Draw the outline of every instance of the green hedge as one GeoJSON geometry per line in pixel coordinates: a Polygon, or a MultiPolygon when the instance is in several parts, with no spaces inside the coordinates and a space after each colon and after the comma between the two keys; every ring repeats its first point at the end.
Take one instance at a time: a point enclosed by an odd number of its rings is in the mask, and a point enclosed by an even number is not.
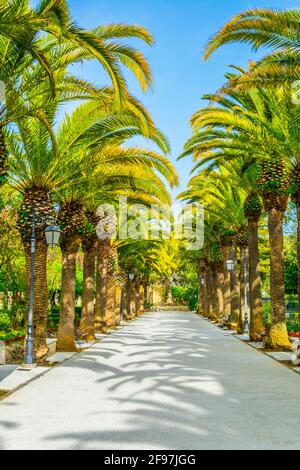
{"type": "Polygon", "coordinates": [[[198,289],[193,287],[179,286],[174,286],[172,289],[172,296],[175,302],[183,304],[187,304],[190,309],[192,310],[196,310],[198,305],[198,289]]]}

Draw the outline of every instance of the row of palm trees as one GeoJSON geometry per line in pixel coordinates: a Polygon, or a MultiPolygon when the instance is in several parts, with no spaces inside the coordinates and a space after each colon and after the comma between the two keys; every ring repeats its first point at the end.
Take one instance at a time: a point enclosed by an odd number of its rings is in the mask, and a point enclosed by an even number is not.
{"type": "MultiPolygon", "coordinates": [[[[100,26],[92,31],[82,30],[72,19],[65,0],[43,0],[34,9],[27,0],[0,0],[0,79],[5,83],[5,97],[0,106],[0,164],[1,184],[7,184],[20,194],[20,205],[17,225],[23,242],[26,260],[27,286],[27,306],[30,277],[30,244],[33,208],[36,214],[36,236],[34,314],[34,335],[37,360],[42,360],[47,355],[47,247],[44,234],[45,226],[54,219],[62,230],[60,245],[62,260],[61,307],[57,346],[58,351],[71,351],[76,349],[74,320],[75,314],[75,290],[77,254],[81,246],[84,254],[83,303],[80,334],[92,341],[95,330],[102,331],[116,324],[118,253],[122,248],[117,240],[113,241],[108,237],[103,240],[97,239],[96,226],[107,215],[96,210],[103,202],[115,205],[117,210],[119,197],[125,196],[130,203],[157,204],[171,204],[165,181],[171,186],[177,183],[177,175],[167,156],[169,146],[166,138],[156,126],[146,109],[128,91],[122,67],[129,69],[138,80],[143,90],[147,90],[152,84],[150,67],[141,52],[123,42],[124,38],[137,38],[148,44],[152,44],[152,35],[143,27],[132,25],[116,25],[100,26]],[[97,60],[108,74],[112,86],[97,86],[72,74],[72,65],[97,60]],[[155,143],[157,152],[131,145],[130,139],[136,136],[155,143]],[[61,118],[65,104],[77,102],[74,112],[61,118]]],[[[127,285],[127,298],[128,318],[132,313],[131,296],[127,285]]],[[[135,296],[139,299],[141,282],[135,279],[135,296]]],[[[115,221],[109,221],[106,228],[108,232],[115,221]]]]}
{"type": "MultiPolygon", "coordinates": [[[[186,144],[183,156],[193,154],[195,161],[195,175],[190,181],[188,190],[180,196],[189,201],[202,200],[206,209],[206,243],[201,255],[199,279],[205,279],[205,290],[200,286],[200,312],[219,318],[230,316],[230,323],[233,328],[243,331],[243,276],[236,270],[231,274],[226,269],[226,262],[229,258],[238,259],[242,267],[246,256],[249,269],[250,299],[250,336],[253,340],[264,338],[269,348],[290,348],[285,319],[285,301],[283,235],[284,216],[290,199],[296,204],[298,219],[298,266],[300,266],[300,177],[300,127],[300,109],[293,98],[300,65],[299,47],[300,25],[300,10],[278,11],[267,9],[254,9],[236,16],[223,27],[210,41],[205,52],[206,59],[218,48],[229,43],[248,43],[256,50],[263,46],[272,50],[267,56],[255,63],[250,63],[248,71],[238,67],[231,67],[225,78],[224,86],[215,93],[204,97],[209,103],[195,113],[191,121],[193,135],[186,144]],[[267,219],[270,251],[270,286],[271,324],[265,327],[261,289],[259,245],[259,224],[263,215],[267,219]]],[[[300,282],[298,278],[298,295],[300,301],[300,282]]]]}

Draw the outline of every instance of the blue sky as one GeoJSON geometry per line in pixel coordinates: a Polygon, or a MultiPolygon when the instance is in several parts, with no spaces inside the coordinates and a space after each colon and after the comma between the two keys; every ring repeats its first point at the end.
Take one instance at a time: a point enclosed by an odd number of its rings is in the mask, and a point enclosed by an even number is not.
{"type": "MultiPolygon", "coordinates": [[[[249,8],[258,7],[291,8],[296,7],[295,1],[285,0],[262,1],[230,0],[224,1],[190,0],[68,0],[74,19],[83,27],[90,28],[100,24],[121,22],[141,24],[149,29],[155,37],[155,46],[151,48],[143,45],[138,41],[134,42],[142,49],[149,61],[153,70],[155,87],[153,92],[143,95],[130,75],[128,81],[132,93],[143,101],[153,116],[157,124],[170,140],[172,151],[171,158],[177,169],[180,176],[180,190],[184,189],[188,181],[192,162],[188,159],[175,162],[186,140],[190,135],[189,118],[201,105],[201,96],[206,93],[215,91],[222,83],[228,64],[246,66],[249,59],[255,56],[247,45],[231,45],[223,48],[215,53],[208,62],[203,62],[201,56],[208,39],[225,22],[233,15],[249,8]]],[[[84,66],[84,76],[95,83],[103,83],[104,77],[97,64],[84,66]]]]}

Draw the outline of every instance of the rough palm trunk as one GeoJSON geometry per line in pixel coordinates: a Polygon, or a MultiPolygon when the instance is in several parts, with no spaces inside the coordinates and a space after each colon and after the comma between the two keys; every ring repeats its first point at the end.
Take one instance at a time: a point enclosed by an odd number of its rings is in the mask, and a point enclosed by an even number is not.
{"type": "Polygon", "coordinates": [[[268,211],[269,245],[270,243],[270,292],[272,325],[268,333],[267,346],[273,349],[283,348],[284,349],[290,349],[291,344],[288,337],[286,324],[285,311],[285,296],[284,273],[283,233],[283,222],[284,212],[280,209],[276,207],[271,207],[268,211]]]}
{"type": "Polygon", "coordinates": [[[239,275],[237,267],[237,261],[236,249],[234,248],[231,252],[232,259],[235,263],[235,269],[231,273],[231,286],[230,284],[231,292],[231,308],[230,327],[235,330],[237,330],[239,322],[240,306],[240,292],[239,279],[239,275]]]}
{"type": "Polygon", "coordinates": [[[226,261],[228,260],[230,252],[230,245],[224,245],[222,248],[223,255],[224,261],[224,287],[223,291],[224,301],[224,314],[226,318],[229,318],[231,314],[231,277],[226,265],[226,261]]]}
{"type": "Polygon", "coordinates": [[[114,328],[117,326],[118,322],[116,315],[116,292],[117,288],[116,283],[116,279],[118,267],[118,256],[117,249],[116,245],[111,241],[109,245],[108,256],[108,267],[106,275],[105,284],[105,298],[104,302],[105,314],[105,320],[108,328],[114,328]]]}
{"type": "Polygon", "coordinates": [[[244,205],[244,212],[248,222],[247,233],[248,231],[249,275],[249,290],[250,310],[249,333],[250,339],[254,341],[260,340],[265,334],[265,329],[263,311],[263,305],[261,291],[261,280],[259,254],[259,244],[258,227],[259,221],[262,211],[262,206],[260,198],[256,192],[251,192],[247,198],[244,205]]]}
{"type": "Polygon", "coordinates": [[[134,281],[131,281],[129,278],[127,281],[127,291],[126,293],[127,305],[128,319],[130,320],[134,319],[136,315],[135,306],[135,294],[134,281]]]}
{"type": "Polygon", "coordinates": [[[80,335],[88,341],[95,341],[94,326],[94,309],[95,291],[94,287],[95,271],[96,243],[96,239],[92,238],[88,238],[82,243],[84,256],[83,265],[83,280],[82,303],[82,312],[80,326],[80,335]]]}
{"type": "Polygon", "coordinates": [[[224,280],[224,266],[222,262],[217,262],[219,263],[216,263],[215,271],[215,275],[216,303],[216,313],[219,320],[223,318],[224,314],[224,298],[223,294],[224,280]]]}
{"type": "Polygon", "coordinates": [[[108,239],[99,241],[98,248],[96,276],[96,295],[95,318],[95,322],[94,326],[96,332],[107,333],[107,326],[105,316],[105,301],[106,297],[105,293],[106,289],[106,278],[108,269],[109,257],[109,248],[110,242],[108,239]]]}
{"type": "MultiPolygon", "coordinates": [[[[34,295],[33,318],[33,333],[36,359],[39,363],[46,357],[48,350],[46,341],[47,333],[48,303],[47,280],[47,245],[44,237],[38,237],[36,241],[36,245],[34,269],[34,295]]],[[[28,313],[29,303],[30,271],[30,260],[31,256],[29,243],[24,243],[26,266],[26,310],[28,313]]]]}
{"type": "Polygon", "coordinates": [[[217,301],[216,280],[216,274],[215,263],[211,262],[210,265],[209,273],[210,279],[210,315],[211,319],[216,320],[218,319],[217,312],[217,301]]]}
{"type": "Polygon", "coordinates": [[[149,294],[149,285],[147,281],[144,281],[143,284],[143,293],[144,291],[143,303],[144,309],[146,308],[149,302],[149,298],[148,300],[149,294]]]}
{"type": "Polygon", "coordinates": [[[143,295],[144,297],[143,290],[143,285],[141,282],[140,278],[137,278],[135,284],[135,301],[136,309],[135,307],[136,312],[136,316],[140,316],[142,315],[144,311],[143,304],[143,295]]]}
{"type": "Polygon", "coordinates": [[[249,254],[249,275],[250,297],[250,311],[249,334],[251,340],[256,341],[261,339],[265,334],[265,330],[263,314],[263,306],[261,290],[261,276],[260,272],[259,249],[258,226],[258,216],[248,217],[248,232],[249,254]]]}
{"type": "Polygon", "coordinates": [[[115,315],[114,313],[115,320],[115,324],[117,327],[120,323],[121,319],[121,287],[118,283],[118,285],[116,285],[115,296],[115,315]]]}
{"type": "Polygon", "coordinates": [[[117,325],[117,319],[115,314],[116,308],[116,285],[114,276],[112,273],[108,272],[106,279],[105,296],[105,318],[106,324],[108,328],[115,328],[117,325]]]}
{"type": "Polygon", "coordinates": [[[62,254],[62,270],[61,293],[61,306],[60,319],[58,331],[57,348],[58,351],[76,351],[77,349],[75,341],[75,298],[76,276],[76,256],[80,246],[80,238],[77,234],[68,233],[62,235],[60,246],[62,254]]]}
{"type": "Polygon", "coordinates": [[[203,277],[203,273],[199,268],[198,275],[198,307],[197,312],[199,315],[203,315],[204,313],[204,293],[202,281],[203,277]]]}
{"type": "Polygon", "coordinates": [[[124,321],[127,321],[128,319],[127,301],[127,297],[126,295],[127,291],[127,287],[125,286],[122,287],[121,296],[121,316],[124,321]]]}

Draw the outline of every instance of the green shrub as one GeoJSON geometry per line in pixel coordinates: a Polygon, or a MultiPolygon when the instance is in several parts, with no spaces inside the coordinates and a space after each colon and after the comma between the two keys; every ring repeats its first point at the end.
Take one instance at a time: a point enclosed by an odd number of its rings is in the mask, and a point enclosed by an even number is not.
{"type": "Polygon", "coordinates": [[[2,341],[6,341],[15,338],[21,338],[25,336],[25,330],[12,330],[14,331],[6,332],[0,332],[0,340],[2,341]]]}
{"type": "Polygon", "coordinates": [[[299,333],[300,331],[300,325],[298,317],[296,320],[296,318],[294,319],[288,319],[286,322],[288,332],[295,333],[299,333]]]}
{"type": "Polygon", "coordinates": [[[3,310],[4,311],[0,311],[0,331],[6,331],[4,332],[11,330],[11,324],[10,317],[8,312],[3,310]]]}
{"type": "Polygon", "coordinates": [[[172,296],[175,302],[179,304],[187,304],[188,306],[191,310],[195,310],[197,309],[198,301],[198,289],[190,286],[174,286],[172,289],[172,296]]]}
{"type": "Polygon", "coordinates": [[[271,309],[270,302],[265,302],[263,305],[263,309],[264,323],[266,327],[270,327],[272,322],[271,319],[271,309]]]}

